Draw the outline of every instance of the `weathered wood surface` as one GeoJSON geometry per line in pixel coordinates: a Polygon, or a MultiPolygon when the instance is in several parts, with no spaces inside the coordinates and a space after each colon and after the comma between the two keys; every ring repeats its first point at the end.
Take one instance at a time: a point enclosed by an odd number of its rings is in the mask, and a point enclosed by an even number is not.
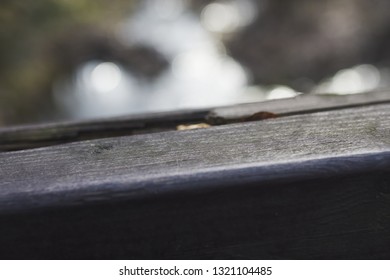
{"type": "Polygon", "coordinates": [[[208,113],[208,110],[190,110],[188,111],[181,111],[165,113],[160,113],[140,115],[128,117],[122,117],[102,119],[86,121],[31,125],[20,126],[0,128],[0,151],[17,150],[47,146],[78,141],[99,138],[125,136],[162,131],[175,130],[177,125],[185,123],[199,122],[205,119],[208,113]]]}
{"type": "Polygon", "coordinates": [[[213,127],[201,130],[168,132],[87,141],[37,149],[4,153],[0,154],[0,258],[240,258],[291,259],[350,258],[357,259],[390,258],[390,104],[370,106],[213,127]]]}
{"type": "Polygon", "coordinates": [[[233,121],[239,118],[244,118],[259,112],[271,112],[281,117],[294,115],[298,115],[325,111],[338,110],[345,108],[350,108],[370,105],[390,103],[390,91],[386,90],[385,91],[371,92],[361,94],[345,95],[328,94],[316,95],[298,95],[297,97],[293,98],[274,100],[266,102],[253,103],[215,108],[209,113],[208,118],[223,118],[225,122],[233,121]]]}
{"type": "Polygon", "coordinates": [[[349,95],[302,95],[295,98],[289,99],[238,105],[211,109],[161,113],[105,119],[79,122],[71,122],[0,128],[0,151],[18,150],[52,145],[83,140],[131,135],[175,130],[177,125],[204,122],[216,125],[239,122],[252,115],[261,112],[269,112],[281,117],[310,113],[378,104],[390,103],[390,91],[382,91],[363,94],[349,95]]]}

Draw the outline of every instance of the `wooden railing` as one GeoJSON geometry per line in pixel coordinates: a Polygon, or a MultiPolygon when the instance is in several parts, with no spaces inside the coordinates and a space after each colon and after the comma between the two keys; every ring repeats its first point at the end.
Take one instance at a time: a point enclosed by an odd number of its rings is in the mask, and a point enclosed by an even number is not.
{"type": "Polygon", "coordinates": [[[203,110],[161,114],[77,123],[66,123],[0,129],[0,207],[0,257],[21,259],[116,258],[126,259],[195,258],[334,259],[381,259],[390,257],[390,91],[343,96],[303,96],[292,99],[203,110]],[[175,131],[178,125],[206,123],[201,129],[175,131]]]}

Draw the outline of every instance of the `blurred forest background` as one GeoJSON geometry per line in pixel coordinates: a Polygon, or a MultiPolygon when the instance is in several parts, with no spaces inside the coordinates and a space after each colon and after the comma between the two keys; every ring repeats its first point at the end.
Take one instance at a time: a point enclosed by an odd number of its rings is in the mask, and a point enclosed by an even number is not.
{"type": "Polygon", "coordinates": [[[0,126],[28,123],[101,117],[192,108],[209,107],[290,97],[303,93],[310,94],[330,93],[351,94],[388,87],[390,82],[390,0],[325,0],[321,1],[303,0],[223,0],[219,1],[197,0],[48,0],[20,1],[2,0],[0,7],[0,126]]]}

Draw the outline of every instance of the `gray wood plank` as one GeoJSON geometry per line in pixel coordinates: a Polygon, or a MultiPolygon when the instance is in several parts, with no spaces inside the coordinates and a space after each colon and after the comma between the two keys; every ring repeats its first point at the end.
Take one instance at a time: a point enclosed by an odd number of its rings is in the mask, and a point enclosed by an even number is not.
{"type": "Polygon", "coordinates": [[[209,113],[208,118],[211,122],[220,123],[225,123],[234,122],[238,119],[248,117],[259,112],[269,112],[277,115],[281,117],[286,116],[334,110],[378,104],[390,102],[390,93],[387,89],[383,91],[370,92],[359,94],[346,95],[328,94],[323,94],[319,95],[309,94],[299,95],[294,98],[281,99],[264,102],[252,103],[216,108],[209,113]]]}
{"type": "Polygon", "coordinates": [[[151,258],[214,258],[317,259],[326,258],[381,259],[390,257],[390,103],[356,108],[218,126],[200,130],[167,132],[87,141],[56,146],[0,154],[0,258],[106,258],[110,259],[151,258]]]}
{"type": "MultiPolygon", "coordinates": [[[[302,95],[295,98],[230,106],[212,109],[183,111],[120,117],[116,118],[92,120],[79,122],[70,122],[0,128],[0,151],[6,151],[47,146],[70,142],[92,139],[149,133],[175,130],[178,125],[205,122],[214,125],[247,121],[253,120],[252,115],[261,112],[268,112],[280,117],[318,112],[385,103],[390,103],[390,91],[385,91],[350,95],[302,95]]],[[[261,119],[262,117],[253,119],[261,119]]]]}
{"type": "MultiPolygon", "coordinates": [[[[32,197],[48,194],[52,203],[63,203],[55,199],[72,201],[79,198],[79,192],[92,193],[98,199],[104,199],[104,194],[99,195],[100,191],[104,193],[114,191],[126,192],[130,195],[141,193],[150,194],[163,192],[173,184],[195,184],[199,181],[218,181],[229,173],[233,178],[243,170],[252,170],[254,178],[249,176],[240,180],[263,180],[281,177],[307,176],[311,174],[302,169],[303,175],[295,172],[282,174],[278,171],[281,165],[292,163],[298,167],[300,163],[316,160],[325,160],[340,157],[347,161],[354,156],[385,153],[390,152],[390,105],[379,105],[354,109],[350,109],[255,122],[235,124],[191,131],[180,131],[85,141],[66,145],[0,154],[0,210],[20,206],[15,199],[7,199],[13,196],[32,197]],[[61,194],[68,191],[66,198],[61,194]],[[76,191],[76,197],[70,196],[76,191]],[[148,188],[149,184],[154,187],[148,188]]],[[[311,171],[316,176],[329,170],[321,169],[311,171]]],[[[346,164],[341,172],[346,172],[351,167],[346,164]]],[[[40,197],[40,202],[33,203],[44,204],[44,200],[40,197]]]]}
{"type": "Polygon", "coordinates": [[[172,112],[145,114],[130,116],[90,120],[81,121],[50,123],[46,124],[28,125],[0,128],[0,151],[9,151],[48,146],[65,143],[99,138],[123,136],[175,130],[177,125],[204,121],[209,111],[207,110],[188,110],[172,112]]]}

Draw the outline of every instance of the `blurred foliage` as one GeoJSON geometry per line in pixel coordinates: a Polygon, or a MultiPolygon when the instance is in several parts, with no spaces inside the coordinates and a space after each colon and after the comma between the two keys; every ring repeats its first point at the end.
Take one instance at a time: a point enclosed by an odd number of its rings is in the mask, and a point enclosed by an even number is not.
{"type": "Polygon", "coordinates": [[[61,74],[61,66],[56,65],[57,61],[50,56],[61,56],[61,53],[52,53],[52,45],[59,41],[67,41],[71,44],[77,45],[73,35],[78,38],[77,33],[88,34],[89,30],[93,30],[97,33],[103,33],[112,34],[117,23],[131,13],[134,1],[124,0],[34,0],[22,1],[2,0],[0,7],[0,122],[1,125],[1,116],[6,119],[12,119],[16,116],[22,118],[29,115],[28,112],[38,106],[44,106],[43,100],[47,99],[53,78],[61,74]]]}

